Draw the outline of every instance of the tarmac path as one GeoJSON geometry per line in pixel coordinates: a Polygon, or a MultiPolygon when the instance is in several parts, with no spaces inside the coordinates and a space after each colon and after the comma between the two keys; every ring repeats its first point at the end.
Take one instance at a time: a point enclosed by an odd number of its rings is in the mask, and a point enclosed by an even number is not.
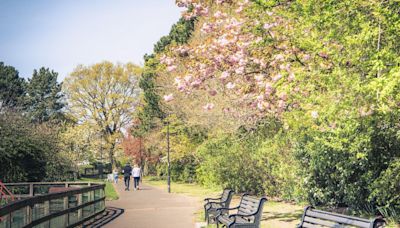
{"type": "Polygon", "coordinates": [[[134,191],[131,188],[130,191],[125,191],[122,181],[118,181],[120,182],[114,186],[119,194],[119,199],[114,201],[107,201],[105,206],[112,208],[122,209],[123,213],[107,224],[103,227],[114,228],[185,228],[191,228],[195,227],[195,212],[198,207],[198,203],[195,198],[185,196],[176,194],[170,194],[160,189],[152,187],[148,185],[142,184],[140,190],[134,191]]]}

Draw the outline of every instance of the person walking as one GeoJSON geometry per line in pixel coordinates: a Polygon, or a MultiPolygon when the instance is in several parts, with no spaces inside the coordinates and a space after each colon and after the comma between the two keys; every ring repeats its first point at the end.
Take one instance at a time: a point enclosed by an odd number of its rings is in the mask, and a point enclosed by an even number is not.
{"type": "Polygon", "coordinates": [[[135,190],[139,190],[139,183],[141,175],[141,168],[137,165],[135,164],[134,168],[132,170],[132,174],[134,181],[134,188],[135,190]]]}
{"type": "Polygon", "coordinates": [[[129,191],[130,179],[131,174],[132,170],[132,168],[129,163],[127,163],[124,168],[123,170],[124,176],[125,188],[126,186],[125,191],[129,191]]]}
{"type": "Polygon", "coordinates": [[[114,179],[114,183],[117,184],[118,182],[118,170],[116,169],[114,169],[113,173],[114,179]]]}

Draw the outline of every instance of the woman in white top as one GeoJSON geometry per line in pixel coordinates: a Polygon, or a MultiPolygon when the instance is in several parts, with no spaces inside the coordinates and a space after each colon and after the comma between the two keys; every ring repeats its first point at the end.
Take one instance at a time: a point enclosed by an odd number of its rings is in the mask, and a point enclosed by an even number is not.
{"type": "Polygon", "coordinates": [[[137,166],[136,164],[132,170],[132,175],[134,179],[134,188],[135,190],[139,190],[139,183],[141,174],[141,170],[139,166],[138,168],[138,164],[137,166]]]}
{"type": "Polygon", "coordinates": [[[118,183],[118,170],[116,169],[114,169],[113,173],[114,179],[114,183],[118,183]]]}

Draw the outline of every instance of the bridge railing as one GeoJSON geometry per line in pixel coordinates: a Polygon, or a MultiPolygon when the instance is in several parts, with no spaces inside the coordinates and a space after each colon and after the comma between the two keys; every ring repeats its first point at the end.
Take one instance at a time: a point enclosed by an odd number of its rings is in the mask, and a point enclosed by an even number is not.
{"type": "Polygon", "coordinates": [[[93,219],[104,212],[105,208],[105,185],[98,183],[88,183],[68,182],[50,183],[43,182],[39,183],[11,183],[5,184],[10,191],[14,193],[15,197],[20,199],[0,207],[0,228],[38,227],[42,228],[65,227],[75,227],[81,225],[87,221],[93,219]]]}

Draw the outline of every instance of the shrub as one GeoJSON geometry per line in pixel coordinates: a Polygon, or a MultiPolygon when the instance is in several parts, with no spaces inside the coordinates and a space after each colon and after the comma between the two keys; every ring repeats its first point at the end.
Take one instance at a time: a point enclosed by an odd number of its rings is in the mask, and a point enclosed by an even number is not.
{"type": "Polygon", "coordinates": [[[33,124],[17,113],[2,113],[0,116],[0,180],[4,182],[40,181],[45,180],[49,181],[56,180],[64,180],[72,176],[67,172],[71,170],[71,165],[68,158],[62,157],[58,150],[57,141],[57,131],[54,127],[43,124],[39,125],[33,124]]]}
{"type": "Polygon", "coordinates": [[[385,216],[395,217],[396,222],[400,223],[400,157],[391,162],[390,166],[384,171],[381,174],[372,184],[371,188],[372,192],[370,196],[370,200],[375,201],[380,208],[380,212],[384,212],[385,216]]]}
{"type": "Polygon", "coordinates": [[[370,187],[370,183],[377,179],[383,170],[387,170],[388,164],[392,157],[397,157],[399,153],[399,141],[396,136],[398,128],[393,117],[389,116],[377,114],[366,118],[343,121],[340,126],[334,129],[323,131],[308,131],[305,137],[301,140],[296,148],[296,157],[300,162],[302,167],[301,171],[306,192],[304,192],[310,202],[315,205],[348,206],[354,209],[363,209],[371,207],[375,203],[369,197],[372,191],[370,187]]]}

